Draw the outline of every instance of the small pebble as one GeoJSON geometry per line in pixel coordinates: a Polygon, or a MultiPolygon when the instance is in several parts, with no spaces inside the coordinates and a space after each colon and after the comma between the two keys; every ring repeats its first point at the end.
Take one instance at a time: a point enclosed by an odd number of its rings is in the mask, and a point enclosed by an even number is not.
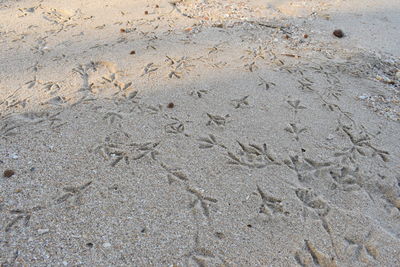
{"type": "Polygon", "coordinates": [[[107,248],[111,247],[111,244],[107,242],[103,244],[104,249],[105,248],[107,248]]]}
{"type": "Polygon", "coordinates": [[[400,70],[398,70],[395,75],[396,79],[400,81],[400,70]]]}
{"type": "Polygon", "coordinates": [[[173,104],[172,102],[168,104],[167,107],[171,109],[174,108],[174,102],[173,104]]]}
{"type": "Polygon", "coordinates": [[[9,178],[15,174],[15,171],[11,170],[12,169],[8,169],[4,171],[3,176],[3,177],[8,178],[9,178]]]}
{"type": "Polygon", "coordinates": [[[135,50],[133,50],[129,53],[132,55],[136,54],[135,50]]]}
{"type": "Polygon", "coordinates": [[[333,35],[339,38],[345,37],[344,36],[344,34],[342,30],[338,29],[333,31],[333,35]]]}
{"type": "Polygon", "coordinates": [[[49,229],[38,229],[38,234],[44,234],[49,232],[49,229]]]}
{"type": "Polygon", "coordinates": [[[144,14],[147,15],[148,15],[148,11],[145,11],[144,14]]]}

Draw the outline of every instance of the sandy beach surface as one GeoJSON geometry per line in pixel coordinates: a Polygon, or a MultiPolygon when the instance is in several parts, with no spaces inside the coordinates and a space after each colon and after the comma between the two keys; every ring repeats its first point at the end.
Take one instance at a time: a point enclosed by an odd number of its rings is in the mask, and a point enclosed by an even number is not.
{"type": "Polygon", "coordinates": [[[311,266],[400,266],[400,1],[396,0],[263,0],[178,0],[174,1],[134,0],[35,0],[0,1],[0,266],[311,266]]]}

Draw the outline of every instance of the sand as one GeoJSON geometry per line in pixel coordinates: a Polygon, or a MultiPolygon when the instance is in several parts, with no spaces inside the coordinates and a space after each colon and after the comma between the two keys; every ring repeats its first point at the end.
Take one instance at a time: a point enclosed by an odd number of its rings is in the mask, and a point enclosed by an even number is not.
{"type": "Polygon", "coordinates": [[[253,1],[173,1],[72,0],[12,1],[0,0],[0,258],[2,266],[400,266],[400,44],[397,37],[400,30],[400,1],[394,0],[372,1],[368,0],[300,1],[279,0],[253,1]],[[342,39],[331,33],[338,28],[345,32],[342,39]]]}

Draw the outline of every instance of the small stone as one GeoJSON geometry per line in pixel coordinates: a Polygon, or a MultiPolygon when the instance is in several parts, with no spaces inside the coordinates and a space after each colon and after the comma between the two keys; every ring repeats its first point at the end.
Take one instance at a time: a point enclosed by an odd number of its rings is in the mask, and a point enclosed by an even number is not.
{"type": "Polygon", "coordinates": [[[3,176],[3,177],[8,178],[9,178],[15,174],[15,171],[11,170],[12,169],[8,169],[4,171],[3,176]]]}
{"type": "Polygon", "coordinates": [[[400,70],[397,70],[396,75],[395,73],[395,78],[400,81],[400,70]]]}
{"type": "Polygon", "coordinates": [[[16,154],[12,154],[11,156],[10,154],[10,158],[14,159],[18,159],[20,157],[16,154]]]}
{"type": "Polygon", "coordinates": [[[362,95],[358,97],[360,98],[358,99],[364,100],[368,98],[368,96],[366,95],[362,95]]]}
{"type": "Polygon", "coordinates": [[[345,37],[344,36],[344,34],[342,30],[338,29],[333,31],[333,35],[339,38],[345,37]]]}
{"type": "Polygon", "coordinates": [[[105,248],[107,248],[111,247],[111,244],[107,242],[103,244],[104,249],[105,248]]]}
{"type": "Polygon", "coordinates": [[[334,135],[330,134],[329,134],[326,139],[329,140],[330,140],[334,139],[334,135]]]}
{"type": "Polygon", "coordinates": [[[38,234],[41,234],[39,235],[44,234],[49,232],[49,229],[40,229],[38,230],[38,234]]]}

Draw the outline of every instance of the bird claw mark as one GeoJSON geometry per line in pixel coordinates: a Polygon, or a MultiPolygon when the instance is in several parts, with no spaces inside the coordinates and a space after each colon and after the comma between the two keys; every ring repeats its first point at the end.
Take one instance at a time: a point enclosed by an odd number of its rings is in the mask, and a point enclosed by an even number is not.
{"type": "MultiPolygon", "coordinates": [[[[198,232],[197,234],[196,232],[195,239],[195,247],[189,252],[183,256],[189,260],[191,260],[200,267],[211,266],[230,266],[226,260],[222,257],[214,252],[200,245],[199,236],[198,232]],[[208,262],[213,262],[209,264],[208,263],[208,262]]],[[[189,262],[187,262],[187,265],[190,266],[189,262]]]]}
{"type": "Polygon", "coordinates": [[[117,113],[113,112],[107,112],[103,118],[103,119],[108,121],[109,124],[113,124],[114,123],[116,119],[122,119],[123,117],[123,116],[117,113]]]}
{"type": "Polygon", "coordinates": [[[181,181],[185,182],[189,180],[188,176],[178,168],[171,168],[167,166],[163,163],[160,163],[161,167],[165,169],[168,173],[167,177],[170,185],[171,184],[174,182],[174,178],[176,178],[180,180],[181,181]]]}
{"type": "Polygon", "coordinates": [[[202,193],[195,189],[188,187],[186,188],[187,192],[188,192],[196,197],[196,199],[190,204],[190,208],[194,208],[199,203],[203,213],[203,215],[208,219],[210,219],[210,215],[209,204],[212,203],[217,203],[217,199],[216,199],[209,197],[204,197],[202,194],[202,193]]]}
{"type": "Polygon", "coordinates": [[[106,160],[113,160],[111,164],[112,167],[116,166],[123,158],[128,165],[130,159],[134,160],[138,160],[146,156],[150,156],[151,159],[156,160],[156,156],[160,153],[156,149],[160,142],[132,143],[128,142],[130,137],[129,134],[123,132],[123,138],[128,138],[129,139],[122,142],[111,142],[111,137],[106,137],[105,143],[97,146],[92,149],[89,149],[90,152],[98,153],[106,160]]]}
{"type": "Polygon", "coordinates": [[[235,108],[236,109],[237,109],[245,105],[248,106],[249,104],[247,100],[249,96],[249,95],[246,96],[240,99],[237,99],[231,100],[232,104],[235,108]]]}
{"type": "Polygon", "coordinates": [[[334,156],[341,158],[341,162],[346,164],[347,160],[354,164],[359,154],[362,156],[367,156],[371,155],[372,157],[379,156],[385,163],[390,161],[389,157],[389,152],[379,149],[370,144],[370,137],[366,134],[361,135],[357,136],[350,132],[351,127],[343,126],[341,128],[348,137],[351,142],[351,146],[342,149],[342,151],[334,153],[334,156]]]}
{"type": "Polygon", "coordinates": [[[208,126],[212,124],[219,126],[225,126],[226,122],[226,118],[230,117],[228,116],[230,115],[226,115],[223,117],[218,115],[214,115],[207,113],[209,120],[206,124],[208,126]]]}
{"type": "Polygon", "coordinates": [[[304,77],[303,79],[299,80],[298,81],[299,85],[300,83],[300,89],[304,91],[312,91],[310,92],[316,91],[312,88],[311,87],[314,82],[312,81],[308,78],[304,77]]]}
{"type": "Polygon", "coordinates": [[[306,109],[306,107],[305,106],[301,106],[300,104],[300,100],[296,100],[294,101],[288,100],[287,102],[294,110],[295,114],[297,114],[299,110],[306,109]]]}
{"type": "Polygon", "coordinates": [[[223,145],[218,143],[215,136],[211,134],[209,134],[209,136],[205,138],[199,138],[198,141],[203,142],[199,144],[199,148],[204,149],[213,148],[211,147],[218,146],[222,148],[226,149],[226,146],[223,145]]]}
{"type": "Polygon", "coordinates": [[[190,135],[185,133],[185,127],[183,123],[179,119],[172,117],[169,118],[175,121],[175,122],[167,124],[164,128],[167,133],[178,134],[182,134],[187,137],[191,136],[190,135]]]}
{"type": "Polygon", "coordinates": [[[51,93],[49,94],[54,94],[60,90],[61,88],[59,84],[55,82],[50,82],[52,81],[48,82],[47,82],[43,84],[43,89],[44,89],[49,92],[51,93]]]}
{"type": "Polygon", "coordinates": [[[266,143],[261,146],[253,144],[250,144],[247,146],[237,141],[242,151],[240,151],[238,155],[233,154],[233,153],[228,151],[228,156],[230,159],[229,164],[239,165],[244,166],[251,168],[263,168],[272,165],[280,165],[280,164],[275,157],[272,152],[268,149],[266,143]]]}
{"type": "Polygon", "coordinates": [[[90,186],[92,183],[92,181],[90,181],[80,186],[73,186],[65,187],[64,186],[63,191],[67,193],[56,199],[56,204],[60,204],[64,202],[65,202],[72,197],[75,197],[75,203],[77,204],[81,204],[81,197],[86,188],[90,186]]]}
{"type": "Polygon", "coordinates": [[[160,142],[151,143],[153,142],[146,142],[148,143],[136,144],[135,145],[135,151],[136,149],[139,153],[140,154],[134,157],[133,156],[133,160],[137,160],[142,158],[148,155],[154,160],[157,160],[156,157],[159,153],[156,149],[160,142]]]}
{"type": "Polygon", "coordinates": [[[341,185],[345,191],[353,190],[353,189],[362,187],[362,183],[363,181],[362,177],[359,172],[359,167],[357,167],[353,170],[346,166],[341,167],[337,168],[332,168],[329,172],[330,175],[335,182],[337,187],[337,184],[341,185]]]}
{"type": "Polygon", "coordinates": [[[274,212],[282,213],[286,215],[289,213],[285,212],[283,207],[282,200],[279,199],[274,197],[268,196],[264,193],[258,185],[257,186],[257,190],[261,197],[262,201],[259,212],[263,213],[268,215],[276,213],[274,212]]]}
{"type": "Polygon", "coordinates": [[[145,66],[143,70],[143,75],[142,73],[141,78],[142,76],[152,74],[150,73],[154,72],[158,70],[158,67],[153,64],[155,63],[150,62],[152,63],[149,63],[145,66]]]}
{"type": "Polygon", "coordinates": [[[253,72],[258,69],[258,67],[255,62],[251,62],[253,63],[246,64],[244,65],[245,69],[251,72],[253,72]]]}
{"type": "Polygon", "coordinates": [[[308,207],[312,208],[318,215],[322,217],[326,216],[329,212],[330,208],[329,207],[323,199],[315,194],[312,190],[313,189],[304,189],[300,188],[295,190],[296,196],[308,207]]]}
{"type": "Polygon", "coordinates": [[[25,85],[26,85],[28,89],[32,88],[36,85],[39,84],[43,84],[43,82],[38,80],[37,79],[36,75],[35,75],[33,80],[26,82],[25,85]]]}
{"type": "Polygon", "coordinates": [[[307,130],[305,129],[307,128],[298,128],[296,125],[296,123],[290,123],[288,127],[284,128],[284,130],[292,134],[293,134],[294,137],[296,141],[299,141],[299,134],[307,130]]]}
{"type": "Polygon", "coordinates": [[[265,48],[263,48],[260,46],[256,47],[258,48],[254,48],[252,49],[250,48],[244,51],[246,52],[248,56],[242,56],[241,59],[250,59],[255,60],[259,59],[259,58],[264,60],[265,58],[265,48]]]}
{"type": "Polygon", "coordinates": [[[194,65],[189,65],[188,63],[190,60],[186,57],[184,56],[177,60],[174,59],[168,56],[165,57],[167,57],[166,61],[170,63],[167,64],[169,65],[171,69],[169,74],[168,75],[169,78],[171,78],[175,77],[179,79],[182,77],[182,72],[184,71],[189,72],[192,67],[194,67],[194,65]]]}
{"type": "Polygon", "coordinates": [[[262,86],[265,87],[265,90],[269,90],[271,86],[272,84],[272,86],[276,86],[276,84],[272,82],[268,82],[262,78],[260,77],[258,78],[261,80],[259,84],[258,85],[258,86],[262,86]]]}
{"type": "Polygon", "coordinates": [[[369,232],[367,236],[364,238],[360,238],[356,237],[352,238],[345,237],[344,240],[345,240],[346,250],[349,254],[353,254],[359,261],[364,262],[371,263],[379,257],[379,252],[377,248],[371,238],[372,232],[369,232]]]}
{"type": "Polygon", "coordinates": [[[38,206],[36,206],[29,210],[14,209],[9,211],[10,214],[15,215],[19,215],[13,219],[5,226],[4,230],[5,232],[9,232],[13,227],[15,225],[20,221],[23,221],[22,225],[25,227],[27,227],[31,218],[32,214],[33,213],[40,210],[44,209],[44,207],[38,206]]]}
{"type": "Polygon", "coordinates": [[[313,160],[306,158],[305,158],[301,160],[299,156],[297,155],[293,155],[295,156],[289,156],[290,160],[284,160],[284,163],[291,169],[296,172],[299,181],[302,182],[306,181],[308,179],[312,178],[313,176],[317,178],[321,177],[323,174],[328,173],[330,169],[329,168],[334,164],[330,162],[317,162],[313,160]]]}
{"type": "Polygon", "coordinates": [[[11,125],[8,123],[4,123],[4,124],[0,129],[0,136],[4,138],[5,137],[9,136],[13,136],[17,134],[18,133],[14,131],[18,128],[22,126],[20,125],[11,125]]]}
{"type": "Polygon", "coordinates": [[[337,264],[334,258],[332,257],[330,257],[319,251],[310,241],[306,240],[305,239],[305,243],[308,250],[311,255],[313,262],[319,266],[324,267],[337,267],[337,264]]]}
{"type": "Polygon", "coordinates": [[[199,90],[195,91],[192,91],[188,94],[192,96],[197,96],[198,98],[202,98],[204,94],[206,94],[209,92],[206,90],[199,90]]]}

